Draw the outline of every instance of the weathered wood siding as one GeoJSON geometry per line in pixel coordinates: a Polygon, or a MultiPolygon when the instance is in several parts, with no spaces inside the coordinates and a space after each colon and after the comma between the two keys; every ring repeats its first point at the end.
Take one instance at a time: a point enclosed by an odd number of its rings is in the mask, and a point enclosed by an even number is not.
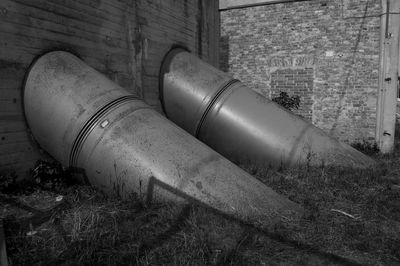
{"type": "Polygon", "coordinates": [[[0,172],[9,169],[14,169],[19,176],[25,176],[36,160],[44,156],[33,140],[27,128],[24,118],[22,100],[22,90],[24,76],[30,64],[35,57],[49,50],[62,49],[74,52],[90,65],[130,91],[138,93],[148,103],[161,111],[158,96],[158,76],[160,64],[163,57],[173,44],[183,45],[214,65],[218,64],[219,19],[218,8],[218,1],[209,0],[57,0],[0,0],[0,172]]]}

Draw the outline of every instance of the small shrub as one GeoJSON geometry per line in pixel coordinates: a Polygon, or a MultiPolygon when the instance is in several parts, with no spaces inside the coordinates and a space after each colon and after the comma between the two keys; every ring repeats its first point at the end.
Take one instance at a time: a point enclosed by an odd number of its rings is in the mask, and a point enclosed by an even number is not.
{"type": "Polygon", "coordinates": [[[380,151],[378,146],[376,142],[371,143],[364,140],[362,142],[358,142],[351,144],[352,147],[368,155],[374,155],[379,153],[380,151]]]}
{"type": "Polygon", "coordinates": [[[58,189],[64,185],[69,185],[71,181],[68,170],[64,169],[61,164],[55,161],[51,162],[42,160],[38,160],[34,168],[32,171],[32,175],[34,184],[40,187],[47,189],[58,189]]]}
{"type": "Polygon", "coordinates": [[[0,192],[3,193],[8,193],[9,191],[13,191],[16,185],[16,182],[17,176],[15,173],[15,171],[5,171],[0,173],[0,192]]]}
{"type": "Polygon", "coordinates": [[[294,109],[298,109],[300,104],[300,97],[296,95],[294,96],[289,96],[286,92],[282,92],[281,90],[279,97],[272,98],[272,102],[273,101],[279,104],[290,111],[291,111],[294,109]]]}

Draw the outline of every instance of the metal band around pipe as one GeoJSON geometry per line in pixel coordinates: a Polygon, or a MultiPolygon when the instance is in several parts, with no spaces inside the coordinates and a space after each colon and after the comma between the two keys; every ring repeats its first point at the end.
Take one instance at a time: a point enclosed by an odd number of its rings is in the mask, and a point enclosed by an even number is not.
{"type": "Polygon", "coordinates": [[[239,83],[240,81],[236,79],[233,79],[229,81],[223,86],[222,86],[214,96],[208,105],[201,118],[198,124],[195,135],[196,138],[199,138],[200,131],[203,124],[206,119],[208,114],[223,93],[227,90],[231,88],[233,84],[239,83]]]}
{"type": "Polygon", "coordinates": [[[132,95],[124,96],[113,101],[104,106],[87,121],[80,131],[74,142],[71,150],[70,159],[70,167],[76,166],[77,159],[79,155],[81,147],[90,133],[98,123],[104,115],[110,112],[114,109],[124,104],[133,100],[137,100],[138,98],[132,95]]]}

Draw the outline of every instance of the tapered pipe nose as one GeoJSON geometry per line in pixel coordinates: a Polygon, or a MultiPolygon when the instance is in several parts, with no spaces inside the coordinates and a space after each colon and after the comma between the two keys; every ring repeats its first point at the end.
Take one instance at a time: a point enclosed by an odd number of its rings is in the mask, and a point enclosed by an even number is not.
{"type": "Polygon", "coordinates": [[[201,60],[183,49],[173,49],[166,56],[161,68],[160,81],[160,93],[164,110],[168,118],[222,155],[234,162],[264,166],[276,166],[287,165],[291,166],[304,165],[320,166],[324,165],[360,168],[367,168],[376,164],[373,160],[350,146],[335,139],[313,125],[248,88],[244,84],[201,60]]]}
{"type": "Polygon", "coordinates": [[[219,212],[259,225],[269,225],[279,221],[299,217],[302,212],[301,207],[275,192],[165,118],[141,100],[136,98],[76,57],[68,53],[57,51],[42,56],[32,66],[26,80],[24,95],[24,102],[27,121],[34,136],[42,147],[65,166],[71,166],[85,175],[90,183],[105,191],[127,197],[133,194],[140,198],[162,201],[179,201],[186,199],[205,205],[219,212]]]}

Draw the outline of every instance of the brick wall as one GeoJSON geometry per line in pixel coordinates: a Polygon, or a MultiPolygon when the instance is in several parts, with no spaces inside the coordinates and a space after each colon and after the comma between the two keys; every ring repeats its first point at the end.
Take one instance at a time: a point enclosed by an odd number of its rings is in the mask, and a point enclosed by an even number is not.
{"type": "Polygon", "coordinates": [[[302,104],[300,114],[307,114],[315,125],[347,142],[366,140],[373,141],[375,136],[377,91],[378,87],[380,12],[381,14],[380,0],[314,0],[257,6],[221,11],[220,67],[224,70],[233,73],[235,77],[243,81],[249,86],[269,98],[274,97],[281,91],[286,91],[290,95],[300,95],[302,104]],[[294,73],[306,71],[305,77],[294,73]],[[312,85],[307,80],[313,75],[312,85]]]}
{"type": "Polygon", "coordinates": [[[42,0],[1,0],[0,5],[0,173],[7,169],[16,170],[18,175],[25,176],[36,160],[44,156],[28,132],[22,108],[22,85],[24,76],[29,65],[34,58],[46,51],[54,49],[65,49],[75,52],[87,63],[127,89],[140,95],[151,105],[160,111],[160,104],[158,100],[158,74],[161,60],[173,44],[181,44],[216,66],[218,61],[219,21],[218,2],[207,0],[187,0],[183,1],[169,0],[72,0],[64,1],[42,0]]]}

